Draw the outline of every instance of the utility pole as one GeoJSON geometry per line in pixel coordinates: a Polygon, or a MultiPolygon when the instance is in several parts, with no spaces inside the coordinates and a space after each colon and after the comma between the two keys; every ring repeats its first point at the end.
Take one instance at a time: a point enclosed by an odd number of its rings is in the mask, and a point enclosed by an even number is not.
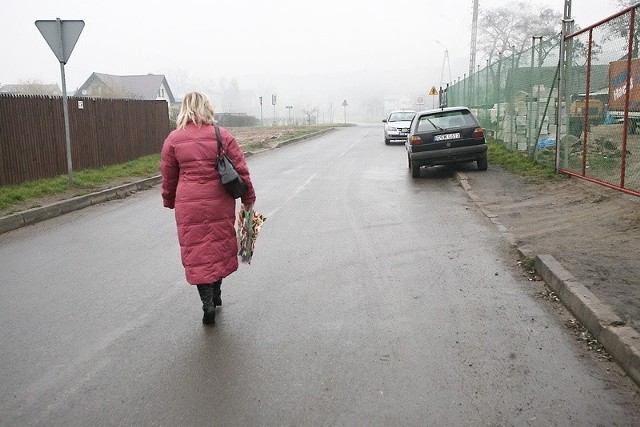
{"type": "Polygon", "coordinates": [[[478,6],[479,0],[474,0],[473,6],[472,25],[471,43],[470,50],[469,77],[473,74],[475,68],[476,58],[477,29],[478,11],[478,6]]]}

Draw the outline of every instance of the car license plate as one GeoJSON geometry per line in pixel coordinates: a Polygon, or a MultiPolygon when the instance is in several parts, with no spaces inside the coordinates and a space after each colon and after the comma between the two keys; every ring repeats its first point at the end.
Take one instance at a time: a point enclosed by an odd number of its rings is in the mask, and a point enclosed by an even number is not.
{"type": "Polygon", "coordinates": [[[460,133],[451,133],[449,134],[437,135],[433,137],[434,142],[448,140],[459,139],[460,137],[460,133]]]}

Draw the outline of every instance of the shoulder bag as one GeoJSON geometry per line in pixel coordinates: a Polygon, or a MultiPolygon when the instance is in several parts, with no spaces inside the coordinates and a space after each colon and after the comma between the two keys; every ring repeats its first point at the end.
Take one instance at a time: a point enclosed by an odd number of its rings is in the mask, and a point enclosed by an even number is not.
{"type": "Polygon", "coordinates": [[[218,126],[214,126],[218,144],[218,157],[216,163],[216,168],[219,172],[221,183],[229,195],[236,199],[242,196],[246,190],[246,185],[238,174],[233,165],[224,152],[222,143],[222,139],[218,126]]]}

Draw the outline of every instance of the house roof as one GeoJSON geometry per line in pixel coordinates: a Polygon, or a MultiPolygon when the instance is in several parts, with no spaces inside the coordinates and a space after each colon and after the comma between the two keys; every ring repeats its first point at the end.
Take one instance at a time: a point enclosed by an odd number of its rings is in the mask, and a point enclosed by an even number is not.
{"type": "Polygon", "coordinates": [[[158,91],[163,83],[167,92],[167,96],[173,104],[175,100],[164,75],[156,75],[152,74],[140,75],[130,75],[122,76],[99,73],[94,72],[80,88],[76,92],[76,96],[84,96],[83,91],[87,91],[95,81],[111,90],[115,93],[122,91],[127,95],[137,99],[154,100],[158,98],[158,91]]]}

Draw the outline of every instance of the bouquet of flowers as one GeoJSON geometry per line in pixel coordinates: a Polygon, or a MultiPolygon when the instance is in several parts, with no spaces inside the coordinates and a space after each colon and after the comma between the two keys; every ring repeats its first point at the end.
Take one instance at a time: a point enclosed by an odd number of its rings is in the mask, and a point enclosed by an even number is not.
{"type": "Polygon", "coordinates": [[[266,218],[261,214],[255,211],[251,208],[247,210],[243,205],[240,211],[239,211],[237,224],[238,224],[237,234],[239,251],[238,254],[241,258],[241,262],[250,264],[254,252],[255,242],[262,226],[266,218]]]}

